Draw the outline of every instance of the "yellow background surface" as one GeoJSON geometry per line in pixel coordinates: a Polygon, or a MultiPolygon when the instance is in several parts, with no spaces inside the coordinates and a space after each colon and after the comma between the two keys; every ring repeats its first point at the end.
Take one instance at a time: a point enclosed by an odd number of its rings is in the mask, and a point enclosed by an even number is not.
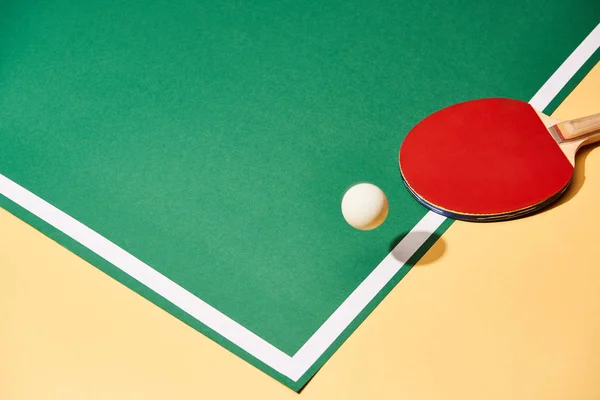
{"type": "MultiPolygon", "coordinates": [[[[574,182],[565,197],[551,209],[523,220],[488,224],[455,223],[328,362],[299,395],[132,292],[5,211],[0,209],[0,399],[401,399],[600,399],[600,161],[598,145],[580,151],[574,182]]],[[[553,115],[566,120],[600,111],[600,63],[553,115]]]]}

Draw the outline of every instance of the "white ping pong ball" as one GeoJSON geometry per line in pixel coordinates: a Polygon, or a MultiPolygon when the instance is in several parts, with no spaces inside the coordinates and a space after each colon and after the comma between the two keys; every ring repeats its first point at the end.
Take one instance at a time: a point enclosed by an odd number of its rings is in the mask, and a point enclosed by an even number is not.
{"type": "Polygon", "coordinates": [[[342,213],[344,218],[348,224],[357,229],[362,230],[371,230],[376,228],[382,224],[386,218],[388,213],[388,201],[384,192],[378,187],[369,183],[361,183],[353,186],[344,194],[341,205],[342,213]]]}

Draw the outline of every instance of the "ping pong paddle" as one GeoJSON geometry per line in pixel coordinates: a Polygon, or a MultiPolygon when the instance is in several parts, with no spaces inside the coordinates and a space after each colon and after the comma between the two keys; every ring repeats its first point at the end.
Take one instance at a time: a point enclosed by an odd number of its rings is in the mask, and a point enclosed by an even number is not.
{"type": "Polygon", "coordinates": [[[541,113],[525,102],[503,98],[488,98],[460,103],[437,111],[420,122],[409,132],[400,149],[399,164],[403,180],[410,193],[421,203],[433,211],[452,218],[470,221],[496,221],[517,218],[536,212],[557,200],[566,190],[574,173],[575,155],[579,148],[600,139],[600,114],[568,121],[556,120],[541,113]]]}

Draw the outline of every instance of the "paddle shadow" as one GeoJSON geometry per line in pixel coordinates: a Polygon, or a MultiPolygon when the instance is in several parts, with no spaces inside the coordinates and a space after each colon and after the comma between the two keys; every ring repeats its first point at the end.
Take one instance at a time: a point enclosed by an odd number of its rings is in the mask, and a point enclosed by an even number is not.
{"type": "Polygon", "coordinates": [[[426,266],[441,258],[446,251],[447,246],[445,241],[440,234],[420,231],[410,231],[402,234],[396,237],[391,243],[389,249],[392,256],[397,260],[412,266],[426,266]],[[418,245],[418,251],[414,250],[418,245]]]}
{"type": "Polygon", "coordinates": [[[568,188],[564,194],[555,202],[544,209],[543,212],[546,212],[558,207],[574,198],[583,186],[585,179],[585,168],[586,160],[590,152],[600,147],[600,141],[583,147],[578,153],[577,152],[574,173],[568,188]]]}

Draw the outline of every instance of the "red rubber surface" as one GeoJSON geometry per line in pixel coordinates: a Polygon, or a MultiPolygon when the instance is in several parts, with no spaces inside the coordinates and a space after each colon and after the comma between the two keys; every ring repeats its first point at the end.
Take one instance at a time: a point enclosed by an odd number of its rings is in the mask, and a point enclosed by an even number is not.
{"type": "Polygon", "coordinates": [[[461,103],[441,110],[424,119],[410,131],[402,145],[399,156],[400,169],[406,182],[425,201],[439,208],[461,214],[476,214],[489,215],[509,213],[536,205],[556,194],[568,185],[573,173],[573,168],[531,106],[527,103],[515,100],[494,98],[461,103]]]}

